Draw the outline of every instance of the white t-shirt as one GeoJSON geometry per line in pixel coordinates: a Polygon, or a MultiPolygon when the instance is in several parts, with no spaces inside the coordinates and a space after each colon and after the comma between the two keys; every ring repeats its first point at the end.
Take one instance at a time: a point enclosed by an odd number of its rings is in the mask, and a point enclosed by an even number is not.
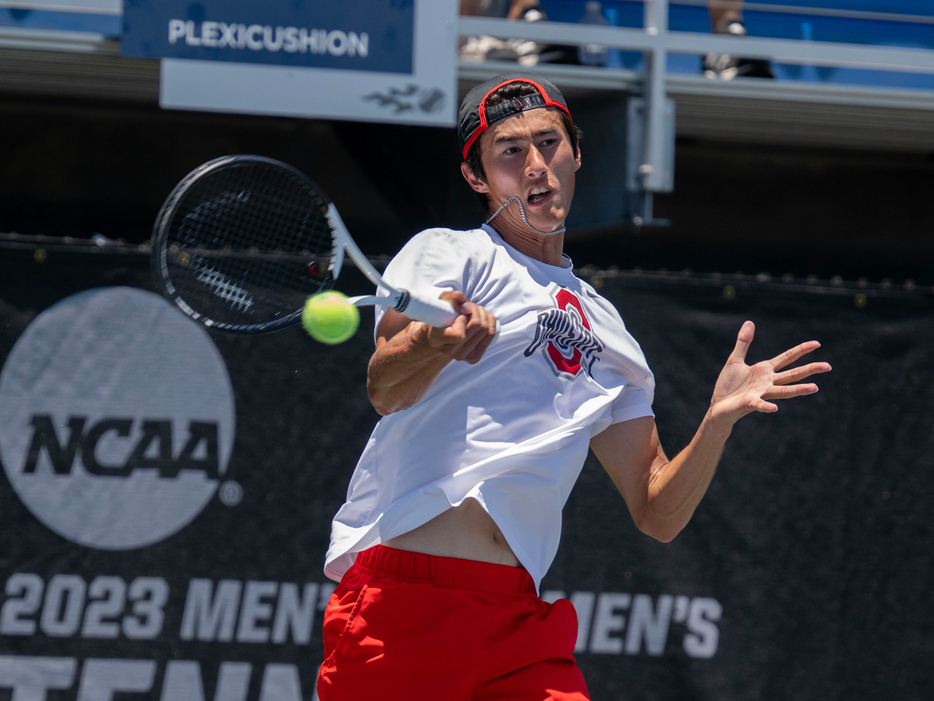
{"type": "Polygon", "coordinates": [[[518,252],[488,226],[469,231],[431,229],[414,236],[386,268],[387,283],[433,299],[446,290],[460,290],[470,300],[490,310],[500,320],[499,336],[476,365],[454,361],[445,368],[425,395],[415,406],[382,418],[373,431],[350,482],[347,500],[334,518],[324,573],[339,582],[358,552],[412,530],[468,498],[475,498],[492,517],[537,588],[556,555],[561,531],[562,509],[586,459],[590,438],[614,423],[651,415],[655,380],[636,341],[632,338],[615,308],[575,275],[567,256],[562,267],[547,265],[518,252]]]}

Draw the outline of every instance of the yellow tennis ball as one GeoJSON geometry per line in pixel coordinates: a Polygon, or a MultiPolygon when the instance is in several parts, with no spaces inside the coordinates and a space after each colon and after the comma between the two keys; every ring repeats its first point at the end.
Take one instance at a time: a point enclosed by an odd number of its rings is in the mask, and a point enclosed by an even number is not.
{"type": "Polygon", "coordinates": [[[336,291],[329,291],[316,294],[308,298],[302,312],[302,323],[305,329],[315,340],[327,344],[337,344],[348,340],[355,332],[359,324],[359,312],[357,308],[348,302],[345,295],[336,291]]]}
{"type": "Polygon", "coordinates": [[[334,290],[328,292],[321,292],[308,298],[302,311],[302,324],[313,339],[322,343],[333,344],[342,343],[352,336],[360,324],[360,313],[357,308],[347,301],[347,296],[334,290]]]}

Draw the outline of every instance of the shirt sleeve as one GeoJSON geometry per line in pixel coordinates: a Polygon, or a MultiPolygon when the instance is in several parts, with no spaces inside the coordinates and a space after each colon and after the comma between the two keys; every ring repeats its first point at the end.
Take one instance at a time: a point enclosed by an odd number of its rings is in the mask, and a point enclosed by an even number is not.
{"type": "MultiPolygon", "coordinates": [[[[470,260],[469,250],[463,240],[449,229],[429,229],[414,236],[389,263],[383,275],[385,282],[397,289],[404,289],[416,296],[434,300],[444,291],[466,291],[470,260]]],[[[375,310],[374,337],[384,314],[387,307],[377,306],[375,310]]],[[[380,287],[377,291],[377,296],[388,296],[388,292],[380,287]]]]}
{"type": "Polygon", "coordinates": [[[636,385],[628,385],[612,407],[610,422],[612,424],[646,416],[654,417],[654,413],[649,399],[644,388],[636,385]]]}

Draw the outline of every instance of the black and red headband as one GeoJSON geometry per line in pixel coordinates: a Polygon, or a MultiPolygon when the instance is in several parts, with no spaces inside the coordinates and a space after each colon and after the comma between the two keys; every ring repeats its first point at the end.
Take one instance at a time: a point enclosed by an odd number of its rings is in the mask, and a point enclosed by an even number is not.
{"type": "Polygon", "coordinates": [[[555,107],[562,111],[570,118],[570,113],[563,95],[553,83],[537,74],[516,71],[496,76],[476,86],[468,92],[461,104],[458,119],[458,134],[461,151],[465,161],[471,147],[485,130],[495,122],[527,110],[549,107],[555,107]],[[538,93],[519,96],[487,108],[486,103],[491,94],[505,85],[518,82],[527,83],[537,89],[538,93]]]}

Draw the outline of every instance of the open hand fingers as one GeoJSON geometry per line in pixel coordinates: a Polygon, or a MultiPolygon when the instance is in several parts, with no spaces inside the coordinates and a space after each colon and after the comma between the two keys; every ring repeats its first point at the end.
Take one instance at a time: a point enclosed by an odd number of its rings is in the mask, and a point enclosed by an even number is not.
{"type": "Polygon", "coordinates": [[[813,375],[829,372],[832,369],[829,363],[823,362],[816,362],[774,374],[773,385],[786,385],[797,382],[813,375]]]}
{"type": "Polygon", "coordinates": [[[755,328],[751,321],[746,321],[738,333],[736,344],[717,381],[711,403],[716,416],[734,422],[750,411],[772,413],[779,409],[775,401],[813,394],[819,390],[814,382],[801,382],[815,375],[831,371],[831,366],[825,362],[814,362],[781,371],[821,346],[817,341],[809,341],[798,345],[768,360],[751,365],[746,364],[746,355],[754,336],[755,328]]]}
{"type": "Polygon", "coordinates": [[[766,397],[760,397],[751,403],[750,408],[758,412],[767,413],[773,413],[778,411],[778,406],[773,403],[766,401],[766,397]]]}
{"type": "Polygon", "coordinates": [[[747,353],[754,336],[755,327],[752,321],[745,321],[738,334],[736,344],[727,362],[744,362],[747,353]]]}
{"type": "Polygon", "coordinates": [[[760,396],[765,400],[780,400],[813,394],[818,391],[818,386],[814,383],[801,383],[800,381],[814,375],[831,371],[831,366],[825,362],[815,362],[804,366],[779,373],[774,374],[771,388],[760,396]]]}
{"type": "Polygon", "coordinates": [[[803,356],[820,348],[821,344],[817,341],[810,341],[800,344],[780,354],[769,361],[775,371],[779,370],[795,362],[803,356]]]}
{"type": "Polygon", "coordinates": [[[813,394],[818,391],[818,386],[813,383],[802,383],[804,384],[784,385],[776,385],[762,395],[762,398],[766,400],[777,400],[786,399],[813,394]]]}

